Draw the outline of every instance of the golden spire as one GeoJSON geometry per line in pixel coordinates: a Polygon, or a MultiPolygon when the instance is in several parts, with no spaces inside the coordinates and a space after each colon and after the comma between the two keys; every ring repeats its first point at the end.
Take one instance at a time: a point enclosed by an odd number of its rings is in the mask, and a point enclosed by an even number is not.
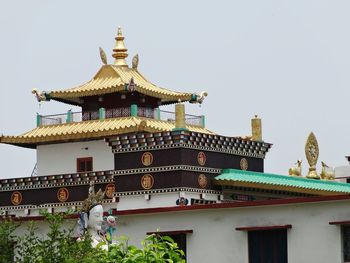
{"type": "Polygon", "coordinates": [[[124,41],[124,37],[122,34],[121,28],[119,25],[118,30],[117,37],[115,38],[116,42],[115,48],[113,49],[113,53],[114,52],[112,56],[116,59],[115,60],[114,64],[118,66],[128,66],[126,63],[125,58],[128,56],[126,46],[125,48],[124,41]]]}

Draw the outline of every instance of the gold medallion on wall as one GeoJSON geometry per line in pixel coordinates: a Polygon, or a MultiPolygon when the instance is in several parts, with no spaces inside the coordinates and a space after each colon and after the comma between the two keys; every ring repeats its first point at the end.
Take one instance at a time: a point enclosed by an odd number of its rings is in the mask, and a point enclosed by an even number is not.
{"type": "Polygon", "coordinates": [[[201,188],[206,188],[206,187],[208,183],[207,177],[203,174],[200,174],[198,177],[198,183],[201,188]]]}
{"type": "Polygon", "coordinates": [[[240,166],[241,170],[247,170],[248,168],[248,162],[246,158],[242,158],[240,161],[240,166]]]}
{"type": "Polygon", "coordinates": [[[68,200],[69,196],[69,190],[66,188],[62,188],[58,189],[57,193],[57,197],[60,202],[66,202],[68,200]]]}
{"type": "Polygon", "coordinates": [[[150,174],[146,174],[142,176],[141,180],[141,184],[142,188],[147,190],[152,188],[154,183],[154,179],[152,175],[150,174]]]}
{"type": "Polygon", "coordinates": [[[150,166],[153,162],[153,157],[152,153],[148,152],[147,152],[143,153],[143,154],[141,158],[141,161],[144,166],[150,166]]]}
{"type": "Polygon", "coordinates": [[[113,194],[115,191],[115,184],[111,183],[107,185],[105,189],[105,194],[107,198],[113,198],[113,194]]]}
{"type": "Polygon", "coordinates": [[[206,156],[204,152],[199,152],[197,156],[197,160],[199,165],[204,166],[206,162],[206,156]]]}
{"type": "Polygon", "coordinates": [[[13,192],[11,196],[11,201],[13,205],[17,205],[21,204],[22,200],[22,194],[20,192],[16,191],[17,192],[13,192]]]}

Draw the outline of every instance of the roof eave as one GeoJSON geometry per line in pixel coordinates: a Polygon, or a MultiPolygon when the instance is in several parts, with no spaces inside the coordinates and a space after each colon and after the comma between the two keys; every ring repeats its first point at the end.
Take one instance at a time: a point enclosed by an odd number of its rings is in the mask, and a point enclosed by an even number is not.
{"type": "Polygon", "coordinates": [[[247,182],[231,180],[215,180],[214,178],[213,183],[216,185],[225,186],[229,186],[248,187],[252,188],[268,190],[285,191],[296,193],[300,193],[307,194],[323,196],[339,195],[350,194],[347,192],[330,191],[324,190],[320,190],[300,187],[288,186],[280,185],[265,183],[261,183],[247,182]]]}

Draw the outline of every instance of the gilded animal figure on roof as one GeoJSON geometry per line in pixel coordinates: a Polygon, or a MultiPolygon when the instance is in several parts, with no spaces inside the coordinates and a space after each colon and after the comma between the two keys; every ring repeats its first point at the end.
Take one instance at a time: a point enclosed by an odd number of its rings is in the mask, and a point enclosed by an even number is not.
{"type": "Polygon", "coordinates": [[[302,161],[300,160],[296,160],[298,161],[294,164],[298,165],[295,167],[289,168],[289,175],[292,176],[302,176],[302,166],[301,168],[302,161]]]}
{"type": "Polygon", "coordinates": [[[321,163],[322,165],[322,170],[320,175],[321,179],[330,180],[334,180],[335,178],[335,172],[333,168],[328,166],[327,164],[322,161],[321,163]]]}

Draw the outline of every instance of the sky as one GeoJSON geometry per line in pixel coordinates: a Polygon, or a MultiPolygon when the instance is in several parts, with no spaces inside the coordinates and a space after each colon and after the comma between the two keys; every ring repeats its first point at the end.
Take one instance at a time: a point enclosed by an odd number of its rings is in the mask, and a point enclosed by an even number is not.
{"type": "MultiPolygon", "coordinates": [[[[305,142],[311,130],[315,133],[320,147],[319,170],[321,159],[332,167],[347,165],[344,155],[350,155],[350,131],[348,105],[350,94],[350,52],[349,17],[350,1],[303,0],[285,1],[281,0],[213,1],[96,1],[81,0],[71,1],[18,0],[8,1],[0,0],[0,90],[0,135],[18,135],[35,128],[35,113],[53,114],[66,112],[72,106],[54,102],[43,102],[40,106],[30,91],[34,88],[47,91],[70,88],[89,81],[101,66],[98,48],[102,47],[106,51],[109,62],[113,61],[111,55],[118,25],[122,27],[129,56],[127,60],[130,65],[132,56],[139,53],[139,70],[151,81],[159,86],[178,91],[194,92],[207,91],[209,95],[202,105],[186,105],[187,114],[205,114],[207,128],[220,134],[228,136],[244,136],[251,134],[250,119],[257,113],[262,119],[264,140],[274,144],[265,159],[265,172],[287,174],[298,158],[303,160],[303,174],[307,173],[308,167],[304,151],[305,142]]],[[[0,144],[0,178],[21,177],[30,176],[36,161],[35,150],[0,144]]]]}

